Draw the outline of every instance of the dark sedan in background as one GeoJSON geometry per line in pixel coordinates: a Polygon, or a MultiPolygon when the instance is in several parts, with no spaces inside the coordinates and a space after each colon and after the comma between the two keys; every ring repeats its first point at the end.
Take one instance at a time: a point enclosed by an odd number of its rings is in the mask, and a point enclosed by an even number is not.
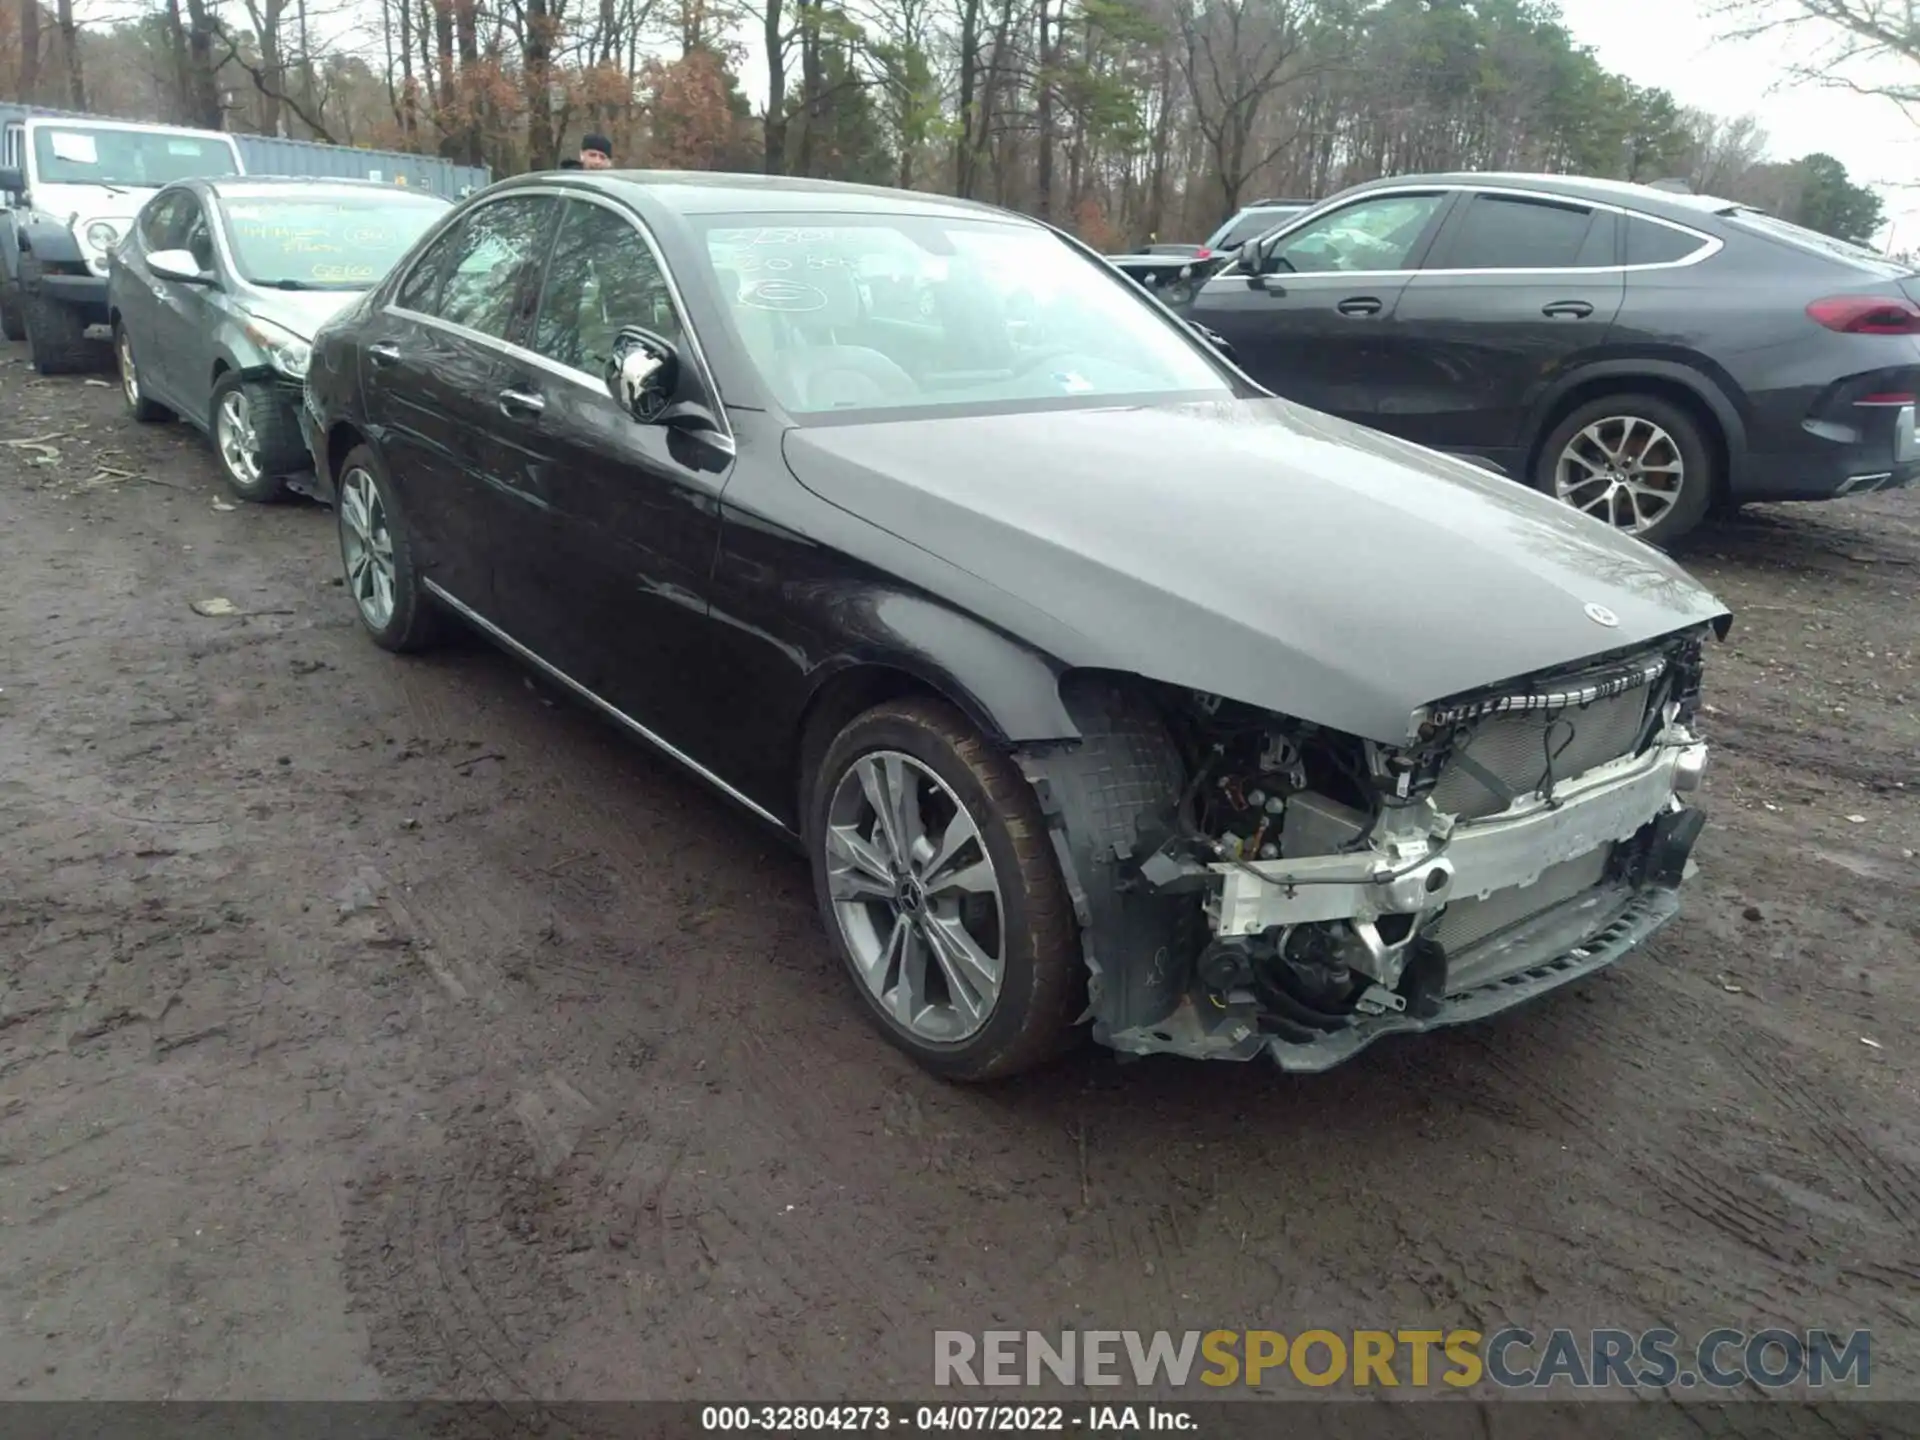
{"type": "Polygon", "coordinates": [[[1674,916],[1702,815],[1688,803],[1706,756],[1690,728],[1707,641],[1728,622],[1723,608],[1659,552],[1477,467],[1263,394],[1199,337],[1084,248],[1021,216],[931,195],[756,176],[599,173],[509,180],[455,211],[367,300],[320,331],[308,373],[307,431],[318,469],[333,482],[346,587],[371,638],[393,651],[419,649],[456,615],[796,840],[811,860],[821,917],[864,1008],[890,1039],[936,1073],[972,1080],[1010,1074],[1058,1052],[1084,1018],[1110,1047],[1327,1069],[1384,1035],[1476,1020],[1616,961],[1674,916]]]}
{"type": "Polygon", "coordinates": [[[1234,259],[1240,246],[1283,225],[1290,218],[1311,208],[1312,202],[1303,200],[1263,199],[1244,207],[1226,220],[1204,243],[1152,243],[1138,253],[1109,256],[1107,261],[1168,304],[1177,307],[1186,306],[1204,281],[1234,259]]]}
{"type": "Polygon", "coordinates": [[[184,181],[157,191],[108,261],[107,306],[123,393],[134,417],[147,423],[180,417],[211,435],[222,478],[238,497],[259,503],[284,495],[287,478],[310,464],[299,426],[300,395],[312,336],[319,325],[371,288],[423,233],[448,210],[451,202],[413,189],[365,181],[239,176],[184,181]]]}
{"type": "Polygon", "coordinates": [[[1692,529],[1710,510],[1752,501],[1825,499],[1911,484],[1920,468],[1914,420],[1920,373],[1920,279],[1910,268],[1728,201],[1618,182],[1524,175],[1459,174],[1392,178],[1353,188],[1245,249],[1200,290],[1185,313],[1223,336],[1246,372],[1281,395],[1430,447],[1485,457],[1509,474],[1647,541],[1664,545],[1692,529]]]}

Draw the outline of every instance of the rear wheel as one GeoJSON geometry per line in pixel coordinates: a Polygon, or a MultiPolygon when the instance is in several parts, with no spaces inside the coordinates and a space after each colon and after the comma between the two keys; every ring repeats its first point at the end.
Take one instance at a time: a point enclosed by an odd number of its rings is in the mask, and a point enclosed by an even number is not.
{"type": "Polygon", "coordinates": [[[395,652],[421,651],[436,642],[443,632],[444,616],[426,593],[416,567],[411,536],[376,456],[370,448],[362,445],[348,454],[335,481],[335,509],[346,586],[362,623],[376,643],[395,652]]]}
{"type": "Polygon", "coordinates": [[[831,937],[867,1013],[889,1040],[931,1072],[956,1080],[985,1082],[1031,1069],[1071,1047],[1087,991],[1070,904],[1036,799],[1024,776],[957,711],[939,701],[916,698],[883,704],[854,719],[829,746],[813,778],[808,834],[818,902],[831,937]]]}
{"type": "Polygon", "coordinates": [[[1620,530],[1653,545],[1666,546],[1695,528],[1708,513],[1718,485],[1712,453],[1695,418],[1671,403],[1649,394],[1621,393],[1598,398],[1573,409],[1547,436],[1536,463],[1535,487],[1620,530]]]}
{"type": "Polygon", "coordinates": [[[122,325],[116,325],[114,332],[114,349],[123,393],[131,413],[136,420],[145,423],[154,423],[174,419],[173,412],[147,398],[141,388],[138,367],[131,340],[122,325]]]}

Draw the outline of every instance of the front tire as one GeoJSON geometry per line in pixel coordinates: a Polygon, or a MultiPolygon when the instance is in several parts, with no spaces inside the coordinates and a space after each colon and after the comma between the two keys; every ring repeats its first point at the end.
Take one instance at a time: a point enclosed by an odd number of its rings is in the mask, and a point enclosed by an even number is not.
{"type": "Polygon", "coordinates": [[[1012,761],[990,747],[963,715],[941,701],[917,698],[882,704],[854,719],[827,748],[813,778],[807,830],[817,898],[826,928],[869,1017],[889,1040],[928,1071],[951,1080],[978,1082],[1008,1077],[1051,1060],[1076,1043],[1074,1021],[1086,1003],[1085,975],[1069,902],[1035,795],[1012,761]]]}
{"type": "Polygon", "coordinates": [[[444,618],[421,584],[409,529],[397,506],[384,470],[370,447],[360,446],[351,451],[342,463],[335,484],[335,508],[346,587],[363,626],[377,644],[395,653],[424,650],[442,638],[444,618]]]}
{"type": "Polygon", "coordinates": [[[272,386],[228,372],[215,384],[211,400],[212,437],[221,478],[238,498],[256,504],[278,503],[289,495],[284,476],[300,469],[304,446],[300,441],[297,416],[272,386]]]}
{"type": "Polygon", "coordinates": [[[1649,394],[1622,393],[1600,397],[1574,409],[1548,434],[1540,449],[1533,478],[1535,487],[1647,543],[1664,548],[1696,528],[1708,513],[1719,486],[1713,455],[1697,420],[1676,405],[1649,394]]]}
{"type": "Polygon", "coordinates": [[[39,293],[21,292],[20,299],[23,334],[29,348],[32,365],[37,374],[46,377],[84,373],[97,368],[99,358],[95,344],[86,338],[86,325],[79,312],[67,305],[39,293]]]}

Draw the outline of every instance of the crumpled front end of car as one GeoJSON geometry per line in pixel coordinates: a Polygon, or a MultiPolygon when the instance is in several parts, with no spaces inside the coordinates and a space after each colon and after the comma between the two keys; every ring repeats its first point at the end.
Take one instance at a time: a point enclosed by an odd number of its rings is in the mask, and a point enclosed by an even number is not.
{"type": "Polygon", "coordinates": [[[1098,1039],[1122,1053],[1249,1059],[1266,1052],[1288,1071],[1325,1071],[1384,1036],[1479,1020],[1610,965],[1674,917],[1704,816],[1693,803],[1708,751],[1695,732],[1705,626],[1625,653],[1437,702],[1411,716],[1405,744],[1370,742],[1203,694],[1161,698],[1185,756],[1188,782],[1180,803],[1103,877],[1137,906],[1181,904],[1200,918],[1147,959],[1112,922],[1087,937],[1096,979],[1091,1016],[1098,1039]],[[1115,967],[1153,968],[1150,983],[1126,985],[1115,967]]]}

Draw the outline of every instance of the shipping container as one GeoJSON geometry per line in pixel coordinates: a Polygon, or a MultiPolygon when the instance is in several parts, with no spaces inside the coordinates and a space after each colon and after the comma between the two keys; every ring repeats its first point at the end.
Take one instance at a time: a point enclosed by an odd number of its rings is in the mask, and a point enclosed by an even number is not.
{"type": "MultiPolygon", "coordinates": [[[[333,179],[368,179],[406,185],[453,200],[491,184],[491,168],[458,165],[438,157],[333,145],[235,132],[233,136],[248,173],[333,179]]],[[[149,123],[114,117],[0,103],[0,126],[32,115],[60,119],[149,123]]]]}

